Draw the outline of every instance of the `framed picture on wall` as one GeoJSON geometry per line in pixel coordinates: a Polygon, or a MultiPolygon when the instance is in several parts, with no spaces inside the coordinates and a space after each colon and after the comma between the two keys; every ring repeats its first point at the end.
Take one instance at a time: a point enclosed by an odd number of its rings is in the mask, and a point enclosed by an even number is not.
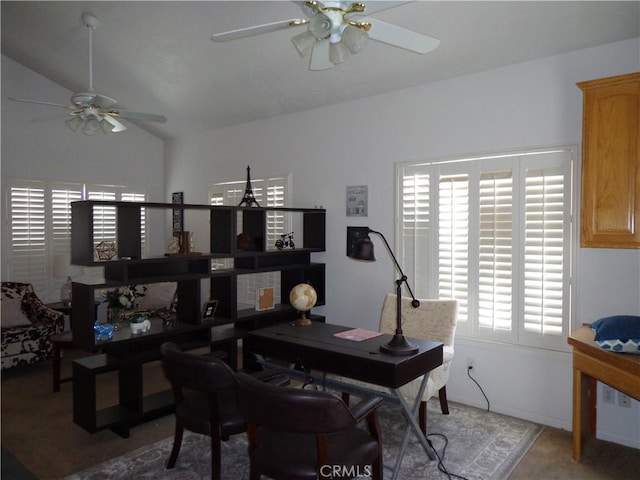
{"type": "MultiPolygon", "coordinates": [[[[172,216],[172,229],[174,233],[181,232],[184,230],[184,209],[173,209],[172,216]]],[[[184,203],[184,192],[172,192],[172,204],[180,204],[184,203]]]]}
{"type": "Polygon", "coordinates": [[[346,211],[346,215],[350,217],[355,216],[364,217],[368,216],[368,185],[360,185],[358,186],[348,186],[346,194],[347,198],[346,211]]]}

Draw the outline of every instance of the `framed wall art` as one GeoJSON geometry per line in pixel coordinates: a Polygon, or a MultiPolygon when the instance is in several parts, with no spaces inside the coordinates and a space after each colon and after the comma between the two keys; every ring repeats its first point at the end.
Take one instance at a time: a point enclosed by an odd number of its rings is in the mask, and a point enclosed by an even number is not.
{"type": "Polygon", "coordinates": [[[359,186],[347,186],[347,190],[346,195],[347,199],[346,208],[346,215],[350,217],[354,216],[363,217],[368,216],[368,185],[361,185],[359,186]]]}
{"type": "MultiPolygon", "coordinates": [[[[173,209],[172,216],[172,227],[173,233],[182,232],[184,229],[184,209],[173,209]]],[[[184,203],[184,192],[172,192],[172,204],[180,204],[184,203]]]]}

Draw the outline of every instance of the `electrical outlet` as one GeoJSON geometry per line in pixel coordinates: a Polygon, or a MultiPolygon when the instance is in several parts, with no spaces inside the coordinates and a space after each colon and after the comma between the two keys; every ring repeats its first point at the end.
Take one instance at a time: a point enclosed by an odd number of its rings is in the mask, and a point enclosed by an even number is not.
{"type": "Polygon", "coordinates": [[[631,408],[631,401],[630,397],[620,392],[618,392],[618,405],[622,407],[631,408]]]}
{"type": "Polygon", "coordinates": [[[468,370],[475,369],[475,359],[470,357],[467,357],[467,368],[468,370]]]}
{"type": "Polygon", "coordinates": [[[606,403],[614,404],[615,402],[615,390],[607,385],[603,385],[602,393],[603,395],[603,401],[606,403]]]}

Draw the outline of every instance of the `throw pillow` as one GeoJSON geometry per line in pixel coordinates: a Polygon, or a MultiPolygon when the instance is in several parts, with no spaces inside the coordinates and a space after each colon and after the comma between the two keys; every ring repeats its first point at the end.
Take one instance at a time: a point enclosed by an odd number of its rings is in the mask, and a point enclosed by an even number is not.
{"type": "Polygon", "coordinates": [[[176,290],[176,282],[163,282],[144,285],[138,285],[136,289],[139,295],[136,306],[136,310],[156,310],[170,308],[173,301],[176,290]]]}
{"type": "Polygon", "coordinates": [[[0,323],[2,328],[7,328],[30,325],[31,322],[22,309],[22,297],[11,298],[4,295],[2,295],[0,309],[1,307],[0,323]]]}
{"type": "Polygon", "coordinates": [[[619,315],[602,318],[591,324],[591,328],[595,333],[595,341],[601,347],[616,352],[640,354],[640,316],[619,315]]]}

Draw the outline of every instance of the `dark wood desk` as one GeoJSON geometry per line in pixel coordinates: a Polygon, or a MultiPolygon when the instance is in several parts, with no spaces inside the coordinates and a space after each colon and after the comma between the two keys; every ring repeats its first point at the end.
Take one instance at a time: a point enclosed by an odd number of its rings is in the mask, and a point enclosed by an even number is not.
{"type": "MultiPolygon", "coordinates": [[[[410,340],[420,348],[416,354],[407,356],[394,356],[380,352],[380,345],[387,343],[391,339],[391,335],[383,335],[358,342],[334,337],[335,333],[351,329],[351,327],[314,322],[308,327],[301,327],[290,324],[283,324],[249,332],[244,341],[244,350],[266,357],[271,357],[304,367],[309,370],[313,369],[389,388],[392,396],[397,400],[408,423],[394,470],[393,479],[397,475],[410,432],[413,431],[429,458],[435,458],[421,431],[416,418],[417,411],[430,371],[443,363],[443,343],[414,339],[410,340]],[[418,397],[411,406],[400,392],[399,387],[423,375],[422,385],[418,397]]],[[[376,390],[371,390],[370,394],[378,394],[376,390]]]]}
{"type": "Polygon", "coordinates": [[[587,433],[591,437],[595,436],[597,416],[596,412],[597,380],[640,401],[640,355],[616,353],[601,348],[594,341],[594,332],[587,326],[583,326],[568,337],[568,342],[573,348],[573,449],[572,456],[575,461],[580,461],[583,432],[587,433]]]}

